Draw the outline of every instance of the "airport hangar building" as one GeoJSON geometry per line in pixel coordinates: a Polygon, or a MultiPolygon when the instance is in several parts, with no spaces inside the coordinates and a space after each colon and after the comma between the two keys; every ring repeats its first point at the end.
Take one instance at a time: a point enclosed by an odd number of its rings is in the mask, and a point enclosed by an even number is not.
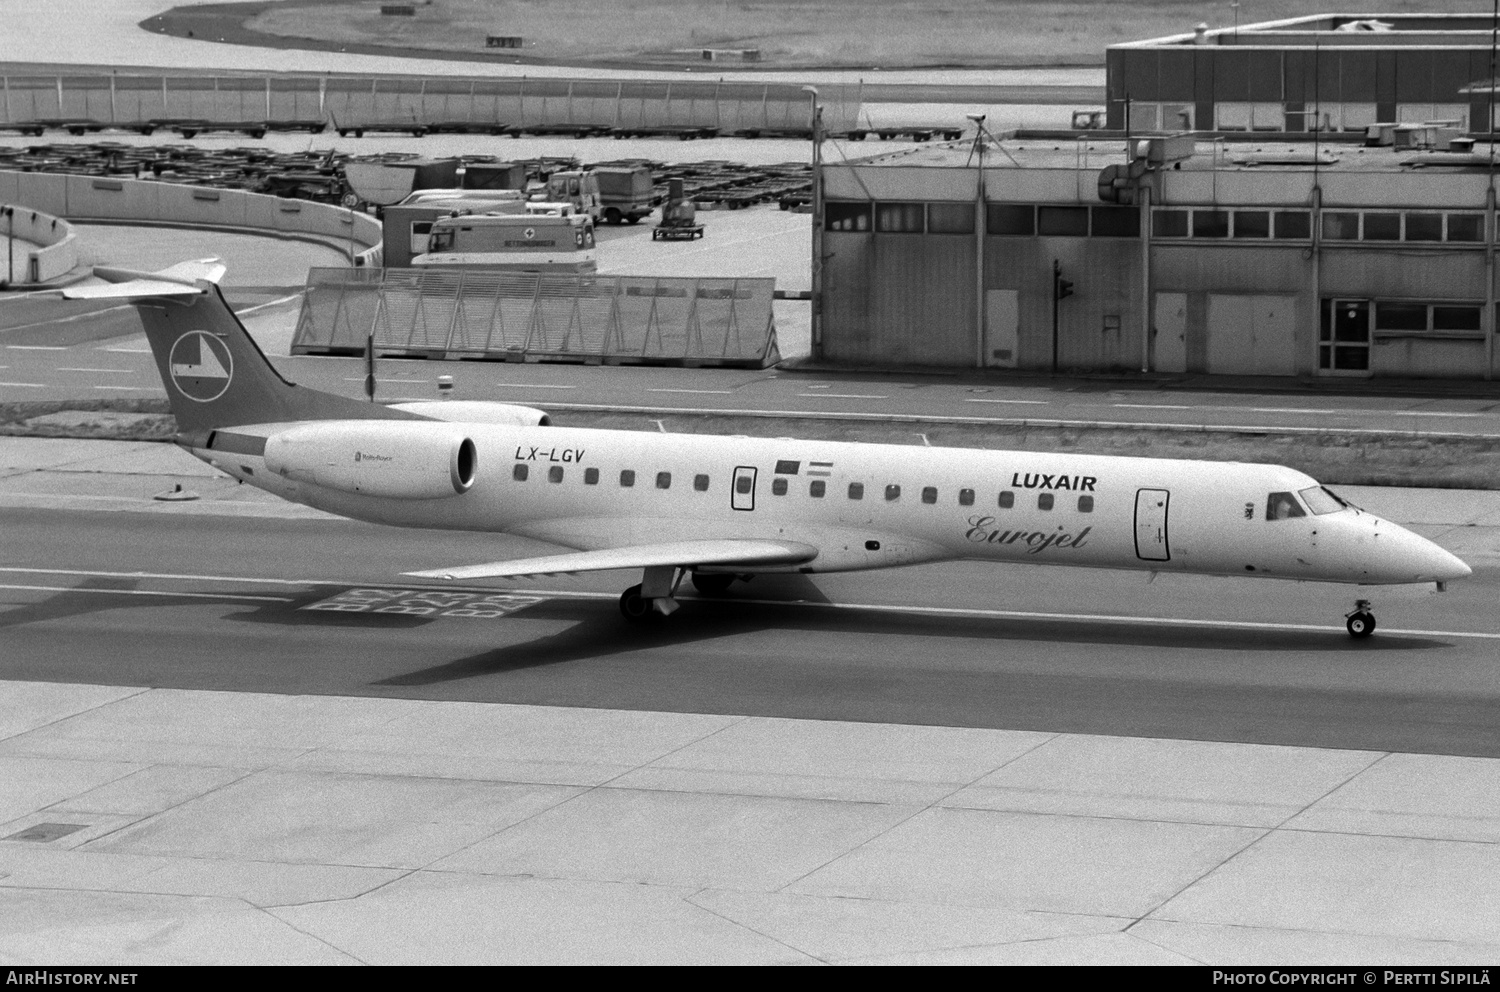
{"type": "Polygon", "coordinates": [[[1471,119],[1483,124],[1489,105],[1490,19],[1477,16],[1368,16],[1301,19],[1115,46],[1108,52],[1111,138],[1021,136],[822,164],[814,355],[846,364],[1361,377],[1410,376],[1486,379],[1497,374],[1495,171],[1487,142],[1470,151],[1462,137],[1471,119]],[[1148,128],[1213,119],[1225,129],[1169,138],[1148,128]],[[1054,310],[1054,265],[1073,290],[1054,310]],[[1364,147],[1370,125],[1423,121],[1378,129],[1385,147],[1364,147]],[[1399,26],[1386,32],[1340,30],[1374,20],[1399,26]],[[1148,130],[1123,130],[1127,91],[1132,122],[1148,130]]]}
{"type": "Polygon", "coordinates": [[[982,152],[957,144],[823,167],[821,310],[815,345],[817,355],[836,363],[1252,375],[1413,376],[1484,379],[1496,372],[1496,178],[1486,154],[1267,142],[1238,144],[1190,136],[1133,138],[1128,161],[1121,140],[1010,140],[986,143],[982,152]],[[1054,267],[1072,294],[1055,301],[1054,267]]]}

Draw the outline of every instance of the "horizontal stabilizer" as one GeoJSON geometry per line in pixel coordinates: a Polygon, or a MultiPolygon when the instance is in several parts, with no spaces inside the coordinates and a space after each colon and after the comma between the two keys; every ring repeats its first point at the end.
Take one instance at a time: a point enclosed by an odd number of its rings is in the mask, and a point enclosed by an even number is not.
{"type": "Polygon", "coordinates": [[[200,295],[207,291],[203,283],[217,284],[226,272],[226,267],[215,258],[178,263],[163,270],[149,272],[106,266],[95,266],[92,271],[94,276],[105,281],[106,285],[92,284],[67,287],[62,290],[63,297],[69,299],[123,299],[147,297],[200,295]]]}
{"type": "Polygon", "coordinates": [[[748,566],[793,565],[811,561],[818,553],[815,547],[794,542],[763,540],[715,539],[632,546],[442,569],[402,573],[411,577],[454,580],[526,576],[660,566],[748,566]]]}

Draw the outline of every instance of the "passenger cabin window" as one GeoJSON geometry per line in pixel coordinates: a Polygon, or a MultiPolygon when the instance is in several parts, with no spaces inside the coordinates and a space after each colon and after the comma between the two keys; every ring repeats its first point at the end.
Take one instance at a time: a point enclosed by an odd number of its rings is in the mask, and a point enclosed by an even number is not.
{"type": "Polygon", "coordinates": [[[517,481],[526,481],[529,473],[529,467],[525,464],[516,464],[513,469],[513,479],[517,481]]]}
{"type": "Polygon", "coordinates": [[[816,480],[809,483],[809,496],[813,498],[823,498],[825,494],[826,486],[824,481],[820,480],[816,480]]]}
{"type": "Polygon", "coordinates": [[[1002,491],[999,495],[998,504],[1001,509],[1011,509],[1014,505],[1014,493],[1011,491],[1002,491]]]}
{"type": "Polygon", "coordinates": [[[620,474],[620,485],[623,487],[634,487],[636,474],[634,470],[622,470],[620,474]]]}
{"type": "Polygon", "coordinates": [[[1266,516],[1266,520],[1279,520],[1307,516],[1291,492],[1276,492],[1270,494],[1268,498],[1266,516]]]}
{"type": "Polygon", "coordinates": [[[656,476],[656,488],[664,490],[669,489],[671,485],[671,472],[658,472],[656,476]]]}
{"type": "Polygon", "coordinates": [[[585,470],[584,481],[586,485],[596,485],[599,480],[599,470],[596,468],[589,468],[585,470]]]}
{"type": "Polygon", "coordinates": [[[710,483],[710,477],[706,474],[696,474],[694,480],[694,487],[695,491],[702,492],[708,491],[710,483]]]}
{"type": "Polygon", "coordinates": [[[850,484],[848,488],[848,498],[852,500],[862,500],[864,495],[864,484],[856,482],[850,484]]]}
{"type": "Polygon", "coordinates": [[[935,504],[938,499],[938,490],[934,487],[924,487],[922,491],[922,502],[926,504],[935,504]]]}
{"type": "Polygon", "coordinates": [[[901,487],[896,484],[888,484],[885,488],[885,497],[886,501],[895,501],[900,499],[901,487]]]}
{"type": "Polygon", "coordinates": [[[1299,491],[1299,494],[1314,514],[1321,515],[1337,512],[1345,507],[1345,502],[1324,487],[1312,487],[1299,491]]]}
{"type": "Polygon", "coordinates": [[[772,483],[771,491],[773,495],[780,496],[786,495],[788,488],[788,484],[786,478],[775,478],[772,483]]]}
{"type": "Polygon", "coordinates": [[[975,491],[972,489],[961,489],[959,492],[958,501],[961,506],[970,506],[974,504],[975,500],[975,491]]]}
{"type": "Polygon", "coordinates": [[[562,483],[564,476],[564,469],[560,466],[553,466],[549,468],[548,479],[549,483],[562,483]]]}
{"type": "Polygon", "coordinates": [[[1083,495],[1078,498],[1077,508],[1080,513],[1089,513],[1093,512],[1094,506],[1094,497],[1090,495],[1083,495]]]}
{"type": "Polygon", "coordinates": [[[1052,510],[1054,505],[1054,496],[1050,493],[1043,493],[1038,496],[1038,510],[1048,511],[1052,510]]]}
{"type": "Polygon", "coordinates": [[[753,486],[753,477],[748,475],[742,475],[735,479],[735,491],[739,494],[743,495],[751,493],[753,486]]]}

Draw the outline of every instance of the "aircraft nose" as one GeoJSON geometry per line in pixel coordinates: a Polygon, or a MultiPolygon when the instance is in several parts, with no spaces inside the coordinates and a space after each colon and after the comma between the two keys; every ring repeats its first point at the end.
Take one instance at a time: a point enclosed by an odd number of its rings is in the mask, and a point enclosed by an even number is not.
{"type": "Polygon", "coordinates": [[[1388,531],[1381,536],[1389,541],[1384,556],[1394,572],[1409,577],[1400,580],[1410,582],[1445,582],[1470,576],[1473,570],[1459,558],[1431,541],[1407,530],[1387,523],[1388,531]]]}

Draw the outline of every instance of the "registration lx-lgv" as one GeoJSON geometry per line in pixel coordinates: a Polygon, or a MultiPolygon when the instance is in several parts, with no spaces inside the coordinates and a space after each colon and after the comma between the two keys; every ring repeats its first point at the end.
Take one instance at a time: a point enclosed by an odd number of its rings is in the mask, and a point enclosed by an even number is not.
{"type": "MultiPolygon", "coordinates": [[[[638,568],[643,578],[620,596],[620,611],[631,622],[657,621],[678,609],[677,594],[685,578],[703,595],[721,594],[732,582],[766,572],[824,573],[966,559],[1357,584],[1442,583],[1471,574],[1463,562],[1434,543],[1345,501],[1302,472],[1275,465],[581,429],[552,426],[545,412],[513,404],[460,401],[370,404],[293,385],[274,370],[224,302],[216,284],[223,267],[206,260],[151,274],[98,269],[113,284],[64,290],[72,298],[130,298],[138,307],[178,423],[177,443],[228,474],[279,496],[348,517],[391,525],[524,535],[567,548],[565,553],[508,561],[448,564],[405,574],[428,579],[470,580],[638,568]]],[[[1351,636],[1368,636],[1376,625],[1366,599],[1344,615],[1351,636]]]]}

